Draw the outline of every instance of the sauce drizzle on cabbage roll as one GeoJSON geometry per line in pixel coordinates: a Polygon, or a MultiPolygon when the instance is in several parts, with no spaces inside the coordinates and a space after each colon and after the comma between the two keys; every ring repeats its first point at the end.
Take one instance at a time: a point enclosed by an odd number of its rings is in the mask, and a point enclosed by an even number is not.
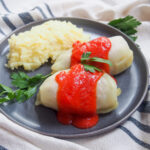
{"type": "Polygon", "coordinates": [[[98,121],[98,116],[96,113],[96,93],[97,81],[103,76],[104,72],[97,72],[97,71],[93,73],[85,71],[83,65],[79,64],[71,67],[71,69],[67,72],[63,71],[58,74],[55,78],[55,79],[58,84],[57,98],[58,108],[58,112],[57,117],[60,122],[64,124],[71,124],[79,128],[89,128],[95,126],[98,121]]]}
{"type": "MultiPolygon", "coordinates": [[[[108,60],[109,52],[111,48],[111,42],[108,38],[104,37],[100,37],[98,38],[97,38],[93,40],[86,43],[82,43],[79,41],[75,42],[73,45],[72,53],[71,58],[71,66],[73,66],[73,65],[81,63],[81,58],[83,54],[83,53],[87,52],[91,52],[90,58],[91,57],[95,57],[102,58],[108,60]]],[[[89,65],[92,65],[100,69],[102,69],[106,71],[108,73],[110,73],[110,69],[108,64],[96,62],[89,62],[89,65]]]]}

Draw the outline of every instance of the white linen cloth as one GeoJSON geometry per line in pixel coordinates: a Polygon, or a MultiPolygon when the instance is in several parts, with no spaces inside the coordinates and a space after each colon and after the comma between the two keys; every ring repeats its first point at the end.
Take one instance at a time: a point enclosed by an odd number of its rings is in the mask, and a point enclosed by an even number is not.
{"type": "MultiPolygon", "coordinates": [[[[87,18],[105,22],[111,21],[113,19],[126,16],[127,15],[132,15],[140,20],[142,24],[138,29],[138,38],[136,42],[140,45],[141,49],[145,56],[150,68],[150,1],[146,0],[127,0],[123,1],[119,0],[94,0],[90,1],[86,0],[46,0],[27,0],[23,1],[17,0],[0,0],[0,39],[2,39],[13,30],[21,26],[30,22],[35,21],[41,20],[44,18],[49,18],[53,15],[56,17],[65,16],[69,16],[87,18]]],[[[71,139],[63,140],[38,134],[24,128],[14,123],[8,119],[2,114],[0,114],[0,145],[1,145],[9,150],[89,150],[87,149],[94,150],[146,150],[150,149],[150,95],[142,104],[134,114],[123,124],[117,128],[106,134],[89,137],[87,137],[80,139],[71,139]]],[[[0,150],[2,150],[1,146],[0,150]]]]}

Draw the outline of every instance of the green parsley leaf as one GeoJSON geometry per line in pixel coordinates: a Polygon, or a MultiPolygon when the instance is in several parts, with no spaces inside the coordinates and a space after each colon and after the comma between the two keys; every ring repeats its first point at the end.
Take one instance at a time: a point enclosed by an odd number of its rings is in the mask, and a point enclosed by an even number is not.
{"type": "Polygon", "coordinates": [[[0,104],[4,102],[6,102],[12,100],[14,97],[14,93],[12,89],[4,85],[0,84],[0,104]]]}
{"type": "Polygon", "coordinates": [[[118,29],[127,35],[134,41],[137,39],[137,35],[136,37],[135,35],[137,32],[136,28],[142,23],[140,22],[135,18],[132,16],[126,16],[126,17],[113,20],[108,23],[110,25],[118,29]]]}
{"type": "Polygon", "coordinates": [[[20,102],[24,102],[27,98],[25,94],[25,90],[18,89],[17,91],[16,89],[15,96],[16,101],[20,102]]]}
{"type": "Polygon", "coordinates": [[[0,92],[3,92],[4,91],[8,93],[13,92],[12,89],[2,84],[0,84],[0,92]]]}
{"type": "Polygon", "coordinates": [[[36,92],[37,90],[37,86],[33,86],[35,87],[30,87],[26,90],[28,91],[25,91],[25,95],[26,95],[28,99],[33,96],[36,92]]]}
{"type": "Polygon", "coordinates": [[[22,88],[21,89],[25,88],[29,86],[28,83],[29,75],[28,77],[25,73],[21,72],[17,72],[19,73],[12,73],[11,75],[12,81],[12,85],[13,85],[18,88],[22,88]]]}
{"type": "Polygon", "coordinates": [[[92,72],[93,73],[96,71],[94,70],[100,71],[102,70],[96,67],[91,65],[83,64],[85,70],[88,71],[92,72]]]}
{"type": "Polygon", "coordinates": [[[89,57],[91,53],[92,52],[86,52],[85,54],[85,52],[82,54],[81,61],[82,62],[86,61],[90,59],[89,57]]]}
{"type": "Polygon", "coordinates": [[[89,60],[91,61],[103,63],[109,64],[107,65],[112,66],[112,64],[110,60],[108,60],[96,57],[93,57],[89,60]]]}
{"type": "Polygon", "coordinates": [[[3,102],[7,102],[11,100],[7,95],[6,97],[4,97],[0,98],[0,104],[5,103],[3,102]]]}
{"type": "Polygon", "coordinates": [[[100,71],[102,70],[94,66],[90,65],[87,64],[87,63],[92,61],[101,63],[105,63],[111,66],[112,64],[110,60],[102,59],[104,58],[92,57],[90,59],[91,52],[85,52],[87,53],[83,53],[81,58],[81,62],[84,66],[84,68],[86,71],[95,72],[96,69],[96,71],[100,71]]]}
{"type": "Polygon", "coordinates": [[[43,79],[42,80],[43,75],[42,74],[38,74],[32,77],[28,80],[28,84],[31,86],[35,86],[40,83],[43,79]]]}
{"type": "Polygon", "coordinates": [[[33,87],[29,87],[28,89],[24,90],[20,89],[15,92],[15,97],[18,102],[23,102],[27,100],[33,96],[36,92],[37,90],[37,86],[33,87]]]}

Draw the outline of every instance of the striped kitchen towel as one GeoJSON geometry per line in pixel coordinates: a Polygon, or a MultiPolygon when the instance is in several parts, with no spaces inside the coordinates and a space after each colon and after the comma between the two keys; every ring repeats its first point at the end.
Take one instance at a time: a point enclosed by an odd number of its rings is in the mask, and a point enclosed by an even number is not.
{"type": "MultiPolygon", "coordinates": [[[[24,1],[16,0],[0,0],[0,40],[1,40],[14,30],[19,27],[34,21],[38,21],[46,18],[66,16],[80,17],[85,18],[93,19],[99,21],[107,22],[113,19],[126,16],[127,15],[132,15],[142,22],[142,24],[138,29],[138,38],[137,42],[140,46],[146,58],[147,62],[150,68],[150,49],[149,51],[150,43],[150,4],[149,0],[128,0],[124,1],[114,0],[93,0],[91,1],[79,0],[28,0],[24,1]]],[[[133,115],[123,124],[117,128],[110,132],[105,134],[86,138],[79,139],[75,139],[63,140],[59,139],[38,134],[28,130],[14,123],[5,117],[4,115],[0,114],[0,146],[1,144],[0,150],[3,150],[5,146],[5,148],[9,150],[74,150],[139,150],[146,150],[150,149],[150,94],[148,91],[148,96],[146,97],[141,105],[133,115]]]]}

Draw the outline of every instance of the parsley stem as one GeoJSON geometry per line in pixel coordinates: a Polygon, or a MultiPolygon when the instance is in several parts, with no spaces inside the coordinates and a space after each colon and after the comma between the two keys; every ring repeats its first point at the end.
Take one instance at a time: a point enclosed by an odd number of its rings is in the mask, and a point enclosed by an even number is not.
{"type": "Polygon", "coordinates": [[[52,75],[50,74],[43,76],[42,79],[45,79],[49,77],[50,76],[52,75]]]}

